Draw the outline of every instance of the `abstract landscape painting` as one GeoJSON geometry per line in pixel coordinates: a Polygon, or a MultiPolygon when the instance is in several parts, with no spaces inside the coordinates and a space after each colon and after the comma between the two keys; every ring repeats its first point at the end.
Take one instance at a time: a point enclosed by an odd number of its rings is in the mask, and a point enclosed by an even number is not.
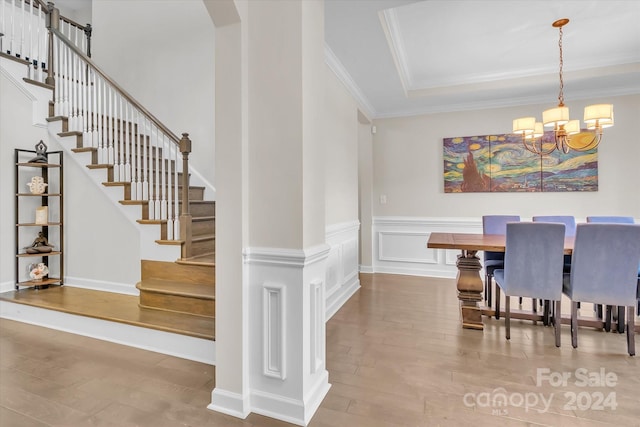
{"type": "MultiPolygon", "coordinates": [[[[526,150],[519,135],[508,134],[444,138],[443,142],[444,176],[444,193],[473,192],[553,192],[576,191],[598,191],[598,175],[597,148],[582,152],[571,150],[566,154],[556,150],[544,156],[537,155],[526,150]]],[[[543,138],[546,144],[553,144],[553,132],[547,132],[543,138]]]]}

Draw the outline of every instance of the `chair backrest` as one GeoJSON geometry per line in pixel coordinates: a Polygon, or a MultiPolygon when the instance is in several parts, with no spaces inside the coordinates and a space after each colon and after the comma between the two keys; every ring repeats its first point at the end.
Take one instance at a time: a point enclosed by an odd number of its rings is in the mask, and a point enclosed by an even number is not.
{"type": "Polygon", "coordinates": [[[531,219],[535,222],[543,222],[547,223],[552,222],[565,224],[565,236],[571,237],[575,235],[576,228],[576,224],[575,217],[571,216],[535,216],[531,219]]]}
{"type": "MultiPolygon", "coordinates": [[[[520,216],[514,215],[486,215],[482,217],[483,225],[483,234],[491,234],[506,235],[506,224],[510,222],[520,222],[520,216]]],[[[504,259],[504,253],[499,252],[484,251],[484,260],[500,260],[504,259]]]]}
{"type": "Polygon", "coordinates": [[[634,305],[636,297],[638,278],[637,271],[640,260],[640,225],[632,224],[589,223],[578,225],[572,259],[572,267],[570,275],[569,296],[575,301],[581,301],[601,304],[625,306],[634,305]]]}
{"type": "Polygon", "coordinates": [[[504,279],[508,284],[510,295],[538,298],[552,300],[560,300],[562,295],[563,261],[565,225],[556,223],[543,223],[521,222],[507,224],[504,272],[504,279]]]}
{"type": "Polygon", "coordinates": [[[588,216],[586,219],[588,223],[617,223],[634,224],[634,218],[625,216],[588,216]]]}
{"type": "Polygon", "coordinates": [[[506,224],[510,222],[520,222],[520,216],[514,215],[486,215],[482,217],[483,223],[483,234],[491,234],[506,235],[506,224]]]}
{"type": "MultiPolygon", "coordinates": [[[[587,223],[615,223],[634,224],[635,222],[634,217],[620,216],[588,216],[587,219],[587,223]]],[[[640,300],[640,264],[639,262],[638,271],[638,294],[640,300]]]]}

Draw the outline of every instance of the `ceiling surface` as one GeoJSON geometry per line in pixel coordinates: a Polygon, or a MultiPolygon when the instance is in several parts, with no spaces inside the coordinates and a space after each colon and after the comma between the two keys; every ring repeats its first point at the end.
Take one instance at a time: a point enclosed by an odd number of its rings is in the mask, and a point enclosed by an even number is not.
{"type": "MultiPolygon", "coordinates": [[[[363,112],[371,118],[376,118],[532,104],[548,104],[550,108],[557,104],[559,85],[559,63],[558,30],[550,25],[557,19],[566,18],[571,20],[563,29],[564,83],[565,101],[569,107],[572,100],[640,93],[640,0],[325,0],[325,60],[358,101],[363,112]]],[[[81,20],[91,15],[91,0],[57,0],[56,4],[81,20]]]]}
{"type": "Polygon", "coordinates": [[[640,0],[423,0],[325,0],[325,33],[327,62],[359,102],[363,111],[372,118],[402,116],[438,112],[456,111],[540,103],[557,104],[559,88],[559,31],[551,25],[556,19],[567,18],[571,21],[563,28],[564,86],[565,101],[569,107],[572,99],[593,98],[640,93],[640,0]]]}

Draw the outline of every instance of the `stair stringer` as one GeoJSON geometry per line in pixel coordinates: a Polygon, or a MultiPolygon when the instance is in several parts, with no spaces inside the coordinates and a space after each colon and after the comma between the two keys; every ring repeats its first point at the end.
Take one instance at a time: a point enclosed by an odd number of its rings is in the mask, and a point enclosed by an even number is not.
{"type": "Polygon", "coordinates": [[[51,139],[57,143],[70,158],[79,165],[89,179],[117,208],[132,225],[134,225],[139,234],[140,250],[140,259],[151,259],[162,261],[173,262],[181,257],[181,248],[179,244],[173,245],[161,245],[156,243],[160,235],[160,225],[148,224],[140,224],[136,221],[140,218],[141,206],[127,206],[120,203],[123,198],[122,189],[114,187],[107,187],[101,184],[106,180],[104,171],[88,169],[87,165],[91,163],[90,158],[90,153],[76,153],[70,150],[75,147],[76,136],[59,136],[58,133],[62,132],[62,121],[48,122],[48,132],[51,139]]]}
{"type": "Polygon", "coordinates": [[[0,72],[32,102],[32,122],[34,126],[43,128],[47,127],[46,119],[50,101],[52,97],[52,87],[44,87],[28,83],[23,79],[29,75],[30,67],[25,61],[8,58],[4,56],[0,56],[0,72]]]}

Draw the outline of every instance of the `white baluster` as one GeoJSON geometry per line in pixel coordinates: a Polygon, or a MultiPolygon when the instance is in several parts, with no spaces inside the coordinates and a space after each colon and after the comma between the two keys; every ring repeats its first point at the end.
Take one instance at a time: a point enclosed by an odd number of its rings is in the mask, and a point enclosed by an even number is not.
{"type": "Polygon", "coordinates": [[[132,140],[134,133],[134,128],[133,123],[132,116],[130,116],[130,107],[129,103],[125,100],[125,115],[126,129],[127,131],[125,135],[126,136],[125,151],[125,161],[124,180],[127,182],[131,182],[131,150],[133,142],[132,140]]]}
{"type": "Polygon", "coordinates": [[[21,10],[20,29],[21,33],[20,40],[20,45],[19,49],[17,53],[19,53],[20,57],[24,58],[25,49],[24,45],[25,29],[25,10],[26,2],[22,1],[21,4],[21,10]]]}
{"type": "Polygon", "coordinates": [[[161,132],[159,128],[156,128],[156,138],[154,146],[154,153],[155,173],[156,177],[155,188],[156,188],[154,196],[155,202],[155,219],[162,219],[161,214],[161,195],[162,189],[161,185],[162,181],[162,173],[161,157],[159,153],[160,142],[161,138],[161,132]]]}
{"type": "MultiPolygon", "coordinates": [[[[37,26],[36,49],[36,53],[35,58],[37,62],[36,62],[35,66],[37,74],[37,78],[35,77],[38,81],[43,82],[42,76],[41,63],[42,62],[41,57],[41,39],[42,17],[42,8],[40,4],[38,4],[38,13],[37,26]]],[[[51,64],[48,65],[51,66],[51,64]]]]}
{"type": "Polygon", "coordinates": [[[14,42],[15,36],[15,8],[16,10],[15,0],[12,0],[11,17],[11,24],[10,45],[10,49],[9,49],[11,54],[15,55],[15,40],[14,42]]]}
{"type": "Polygon", "coordinates": [[[108,164],[114,164],[115,155],[114,151],[115,137],[115,122],[114,115],[115,117],[114,108],[114,89],[109,85],[108,87],[109,91],[108,104],[109,102],[108,115],[108,128],[110,136],[108,140],[108,164]]]}
{"type": "Polygon", "coordinates": [[[178,194],[179,186],[179,172],[182,166],[180,152],[178,146],[173,146],[174,160],[173,183],[174,191],[173,214],[173,220],[174,228],[173,233],[174,239],[179,238],[180,229],[179,218],[179,202],[180,198],[178,194]]]}
{"type": "Polygon", "coordinates": [[[142,189],[140,177],[140,163],[141,159],[140,150],[141,150],[140,143],[142,136],[142,130],[140,114],[137,109],[134,110],[135,116],[136,130],[135,145],[133,148],[133,154],[132,177],[135,181],[135,188],[136,200],[141,200],[141,191],[142,189]]]}
{"type": "Polygon", "coordinates": [[[164,143],[165,143],[164,136],[164,131],[160,137],[156,155],[160,158],[160,167],[162,171],[160,175],[161,179],[160,192],[160,219],[167,219],[167,188],[169,185],[167,179],[167,175],[170,173],[167,169],[167,159],[165,154],[164,143]],[[162,152],[162,155],[159,154],[162,152]]]}
{"type": "MultiPolygon", "coordinates": [[[[26,54],[26,59],[31,63],[33,60],[33,31],[34,33],[33,26],[33,0],[29,4],[29,22],[27,35],[29,42],[25,45],[28,46],[28,51],[26,54]]],[[[31,69],[31,66],[28,67],[31,69]]],[[[0,0],[3,1],[5,0],[0,0]]]]}
{"type": "Polygon", "coordinates": [[[91,146],[97,148],[99,139],[98,134],[98,114],[97,110],[98,106],[98,80],[92,68],[91,71],[91,83],[90,87],[92,96],[92,112],[93,112],[91,124],[92,140],[91,146]]]}
{"type": "Polygon", "coordinates": [[[151,177],[149,171],[149,148],[151,144],[152,135],[152,131],[145,115],[144,119],[145,127],[145,134],[148,133],[148,143],[146,136],[142,146],[142,168],[143,190],[143,200],[148,200],[150,196],[150,179],[151,177]]]}
{"type": "MultiPolygon", "coordinates": [[[[59,55],[59,42],[57,38],[53,41],[53,55],[55,59],[54,64],[54,74],[56,79],[56,83],[54,87],[54,116],[61,116],[61,89],[62,85],[60,79],[60,73],[61,65],[58,57],[59,55]]],[[[41,79],[38,80],[41,81],[41,79]]]]}
{"type": "Polygon", "coordinates": [[[103,79],[100,79],[99,102],[99,141],[100,149],[99,164],[103,164],[107,163],[108,154],[107,149],[107,143],[108,135],[106,119],[106,84],[103,79]]]}

